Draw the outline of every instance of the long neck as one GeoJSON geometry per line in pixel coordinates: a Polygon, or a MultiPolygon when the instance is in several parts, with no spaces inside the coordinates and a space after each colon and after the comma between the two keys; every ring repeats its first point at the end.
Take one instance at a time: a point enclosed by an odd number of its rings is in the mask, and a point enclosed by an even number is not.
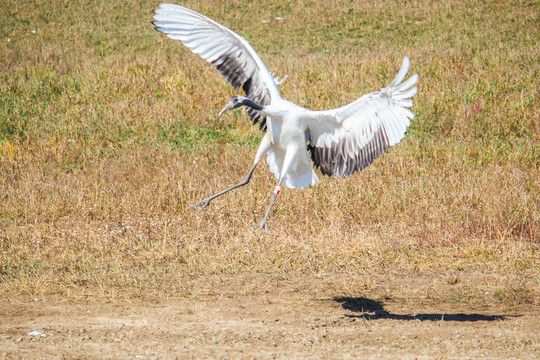
{"type": "Polygon", "coordinates": [[[249,98],[245,98],[241,103],[243,106],[247,106],[259,111],[263,110],[264,107],[255,103],[251,100],[249,98]]]}

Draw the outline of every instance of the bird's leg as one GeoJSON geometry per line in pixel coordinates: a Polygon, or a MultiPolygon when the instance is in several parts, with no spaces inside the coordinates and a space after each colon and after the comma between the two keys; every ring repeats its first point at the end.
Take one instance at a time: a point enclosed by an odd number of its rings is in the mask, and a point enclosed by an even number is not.
{"type": "Polygon", "coordinates": [[[267,220],[270,214],[271,209],[280,191],[281,187],[280,187],[287,173],[289,168],[294,160],[295,156],[298,154],[298,150],[295,146],[291,146],[291,147],[287,149],[285,155],[282,166],[281,173],[279,180],[273,192],[269,206],[265,215],[263,219],[260,223],[254,226],[262,230],[263,229],[270,233],[267,227],[267,220]]]}
{"type": "Polygon", "coordinates": [[[212,200],[232,190],[245,185],[249,183],[251,177],[258,163],[257,161],[252,167],[248,174],[242,181],[237,184],[230,187],[216,194],[206,198],[202,200],[197,203],[190,206],[186,209],[191,209],[199,206],[202,207],[198,210],[201,211],[207,207],[212,200]]]}
{"type": "Polygon", "coordinates": [[[242,181],[237,184],[226,189],[214,195],[204,199],[199,202],[188,207],[187,209],[191,209],[200,206],[200,211],[207,207],[212,200],[232,190],[242,186],[248,184],[253,173],[257,165],[268,151],[271,147],[270,136],[268,134],[263,137],[255,158],[254,163],[247,176],[242,181]]]}
{"type": "Polygon", "coordinates": [[[271,197],[271,201],[268,208],[266,213],[263,219],[260,223],[253,225],[253,226],[263,230],[263,229],[270,234],[272,233],[268,230],[268,229],[266,224],[272,207],[274,202],[276,199],[280,191],[280,185],[278,184],[275,188],[271,197]]]}

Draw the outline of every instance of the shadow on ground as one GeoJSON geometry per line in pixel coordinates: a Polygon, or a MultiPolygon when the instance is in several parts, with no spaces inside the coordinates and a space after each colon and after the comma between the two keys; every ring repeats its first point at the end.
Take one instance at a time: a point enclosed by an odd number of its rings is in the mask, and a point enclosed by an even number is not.
{"type": "Polygon", "coordinates": [[[343,309],[355,312],[362,313],[358,315],[348,314],[344,316],[351,318],[360,318],[368,320],[388,319],[399,320],[441,321],[473,322],[478,321],[493,321],[504,320],[509,316],[497,315],[487,315],[474,313],[470,314],[460,313],[451,314],[445,313],[422,313],[414,315],[410,314],[394,314],[385,310],[382,303],[371,299],[360,297],[337,297],[332,300],[340,303],[343,309]]]}

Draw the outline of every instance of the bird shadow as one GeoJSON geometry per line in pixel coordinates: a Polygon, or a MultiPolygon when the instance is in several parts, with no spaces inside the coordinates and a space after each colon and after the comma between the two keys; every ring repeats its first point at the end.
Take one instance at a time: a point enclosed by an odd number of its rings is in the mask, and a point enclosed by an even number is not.
{"type": "Polygon", "coordinates": [[[359,318],[367,320],[377,320],[381,319],[404,320],[435,321],[475,322],[480,321],[500,321],[505,320],[510,317],[516,317],[516,315],[489,315],[474,313],[467,314],[465,313],[433,313],[405,314],[395,314],[385,310],[381,302],[362,297],[336,297],[332,299],[341,304],[342,308],[359,314],[347,314],[346,317],[351,318],[359,318]]]}

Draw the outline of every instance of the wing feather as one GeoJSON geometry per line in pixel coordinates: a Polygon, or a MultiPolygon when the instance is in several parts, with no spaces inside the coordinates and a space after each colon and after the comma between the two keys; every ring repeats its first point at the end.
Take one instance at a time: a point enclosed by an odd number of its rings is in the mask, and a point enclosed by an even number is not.
{"type": "Polygon", "coordinates": [[[397,75],[390,85],[378,92],[371,93],[344,107],[332,110],[315,112],[307,119],[307,124],[312,160],[315,166],[320,168],[323,174],[338,177],[345,176],[361,170],[372,163],[375,159],[383,154],[392,146],[398,143],[403,137],[414,115],[408,108],[413,105],[412,98],[417,92],[417,88],[412,86],[416,84],[418,77],[416,73],[404,82],[410,63],[409,58],[405,57],[401,68],[397,75]]]}
{"type": "MultiPolygon", "coordinates": [[[[279,91],[273,77],[251,45],[243,38],[231,30],[203,15],[181,6],[172,4],[160,4],[153,17],[156,30],[164,33],[172,39],[179,40],[186,46],[216,67],[222,75],[236,90],[242,87],[248,97],[257,104],[268,105],[280,97],[279,91]]],[[[253,123],[259,122],[261,129],[266,130],[266,117],[262,115],[256,110],[250,109],[248,113],[253,123]]]]}

